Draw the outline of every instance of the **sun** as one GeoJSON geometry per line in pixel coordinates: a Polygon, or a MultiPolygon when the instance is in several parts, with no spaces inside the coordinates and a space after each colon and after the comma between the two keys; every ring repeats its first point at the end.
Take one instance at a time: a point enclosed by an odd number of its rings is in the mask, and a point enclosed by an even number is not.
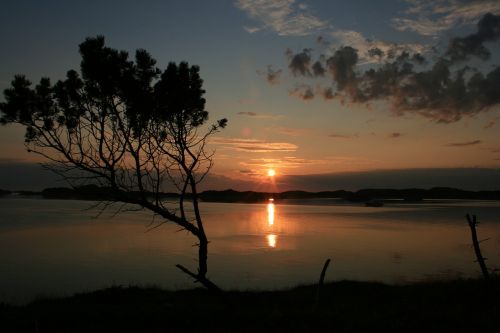
{"type": "Polygon", "coordinates": [[[267,174],[269,177],[274,177],[276,175],[276,171],[273,169],[268,169],[267,174]]]}

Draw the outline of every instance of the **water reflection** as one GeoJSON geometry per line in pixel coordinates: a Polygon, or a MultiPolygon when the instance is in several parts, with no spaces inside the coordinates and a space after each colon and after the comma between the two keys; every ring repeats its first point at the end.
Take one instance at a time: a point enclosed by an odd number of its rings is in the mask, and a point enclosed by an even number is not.
{"type": "MultiPolygon", "coordinates": [[[[275,207],[274,203],[270,200],[270,201],[267,205],[268,227],[269,231],[273,231],[274,227],[275,219],[275,207]]],[[[277,244],[277,235],[272,233],[266,235],[267,245],[271,248],[276,248],[277,244]]]]}
{"type": "MultiPolygon", "coordinates": [[[[478,202],[426,204],[416,205],[408,204],[392,207],[370,208],[352,205],[290,205],[275,202],[262,204],[202,203],[206,229],[210,236],[209,269],[221,286],[227,289],[274,289],[294,285],[300,282],[314,283],[310,275],[327,256],[337,258],[334,279],[374,280],[389,283],[460,276],[458,272],[463,272],[463,278],[477,277],[478,268],[470,243],[470,234],[463,217],[470,210],[484,218],[480,233],[481,238],[492,237],[495,241],[481,243],[483,253],[491,258],[491,266],[499,266],[500,240],[500,209],[497,201],[489,204],[478,202]]],[[[174,225],[167,224],[153,232],[145,232],[152,217],[144,212],[125,212],[113,219],[111,211],[94,220],[97,210],[88,210],[92,203],[87,201],[26,199],[0,199],[0,301],[19,302],[28,301],[37,294],[63,295],[102,288],[111,284],[134,285],[154,284],[167,288],[183,289],[192,287],[192,281],[176,271],[175,264],[188,263],[198,256],[191,236],[186,233],[179,233],[174,225]]]]}
{"type": "Polygon", "coordinates": [[[270,226],[274,225],[275,217],[275,208],[274,203],[270,203],[272,202],[268,203],[267,208],[268,218],[268,222],[269,226],[270,226]]]}
{"type": "Polygon", "coordinates": [[[268,246],[272,248],[275,248],[277,244],[277,235],[273,234],[268,234],[266,237],[268,246]]]}

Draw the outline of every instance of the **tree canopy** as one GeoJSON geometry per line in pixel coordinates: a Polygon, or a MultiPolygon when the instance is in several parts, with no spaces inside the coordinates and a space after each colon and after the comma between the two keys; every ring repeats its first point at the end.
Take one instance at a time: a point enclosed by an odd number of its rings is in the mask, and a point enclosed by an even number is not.
{"type": "Polygon", "coordinates": [[[111,188],[117,201],[139,205],[191,232],[199,240],[199,262],[198,273],[193,273],[180,265],[181,269],[209,287],[214,286],[206,277],[207,241],[198,207],[197,186],[211,168],[213,152],[206,151],[207,137],[226,126],[227,120],[222,118],[209,126],[204,126],[208,119],[205,103],[203,85],[198,66],[190,66],[187,62],[171,63],[163,71],[156,67],[156,62],[147,51],[140,49],[136,51],[134,60],[130,60],[127,52],[106,47],[104,37],[100,36],[94,38],[88,38],[78,47],[82,58],[79,72],[69,69],[65,79],[52,84],[49,78],[42,78],[35,87],[24,75],[16,75],[10,87],[4,91],[5,102],[0,103],[0,120],[2,124],[18,123],[26,127],[25,142],[29,151],[42,155],[49,161],[48,166],[74,184],[97,184],[111,188]],[[162,199],[162,191],[173,184],[179,193],[179,201],[175,207],[166,204],[162,199]],[[193,216],[187,216],[184,199],[188,191],[192,197],[193,216]]]}

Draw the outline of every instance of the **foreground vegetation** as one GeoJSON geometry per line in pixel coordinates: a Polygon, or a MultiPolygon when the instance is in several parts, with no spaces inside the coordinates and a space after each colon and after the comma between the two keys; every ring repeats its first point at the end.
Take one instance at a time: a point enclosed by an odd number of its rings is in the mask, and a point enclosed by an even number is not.
{"type": "Polygon", "coordinates": [[[405,332],[500,332],[500,280],[494,279],[489,282],[478,280],[462,280],[443,282],[431,282],[396,286],[377,283],[344,281],[327,284],[322,287],[319,304],[314,307],[316,286],[302,286],[290,290],[257,292],[234,291],[218,294],[202,289],[197,289],[173,292],[151,287],[115,287],[59,299],[41,299],[24,306],[13,306],[4,304],[0,306],[0,331],[5,332],[121,332],[125,331],[144,332],[243,332],[405,332]]]}

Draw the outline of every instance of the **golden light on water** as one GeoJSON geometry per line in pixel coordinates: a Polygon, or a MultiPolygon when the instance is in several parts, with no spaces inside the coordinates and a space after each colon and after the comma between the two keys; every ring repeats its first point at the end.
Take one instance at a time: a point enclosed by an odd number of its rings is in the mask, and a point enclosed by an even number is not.
{"type": "Polygon", "coordinates": [[[268,246],[274,248],[276,247],[277,243],[277,235],[273,234],[268,234],[266,237],[268,246]]]}
{"type": "Polygon", "coordinates": [[[268,219],[268,223],[270,226],[274,225],[275,217],[275,208],[274,203],[268,203],[267,206],[268,219]]]}
{"type": "MultiPolygon", "coordinates": [[[[269,231],[271,232],[275,229],[274,225],[275,223],[275,206],[273,202],[273,201],[275,201],[270,199],[268,204],[267,205],[267,213],[268,219],[267,217],[268,227],[269,231]]],[[[277,245],[277,235],[273,233],[272,233],[266,235],[267,245],[272,248],[275,248],[277,245]]]]}

